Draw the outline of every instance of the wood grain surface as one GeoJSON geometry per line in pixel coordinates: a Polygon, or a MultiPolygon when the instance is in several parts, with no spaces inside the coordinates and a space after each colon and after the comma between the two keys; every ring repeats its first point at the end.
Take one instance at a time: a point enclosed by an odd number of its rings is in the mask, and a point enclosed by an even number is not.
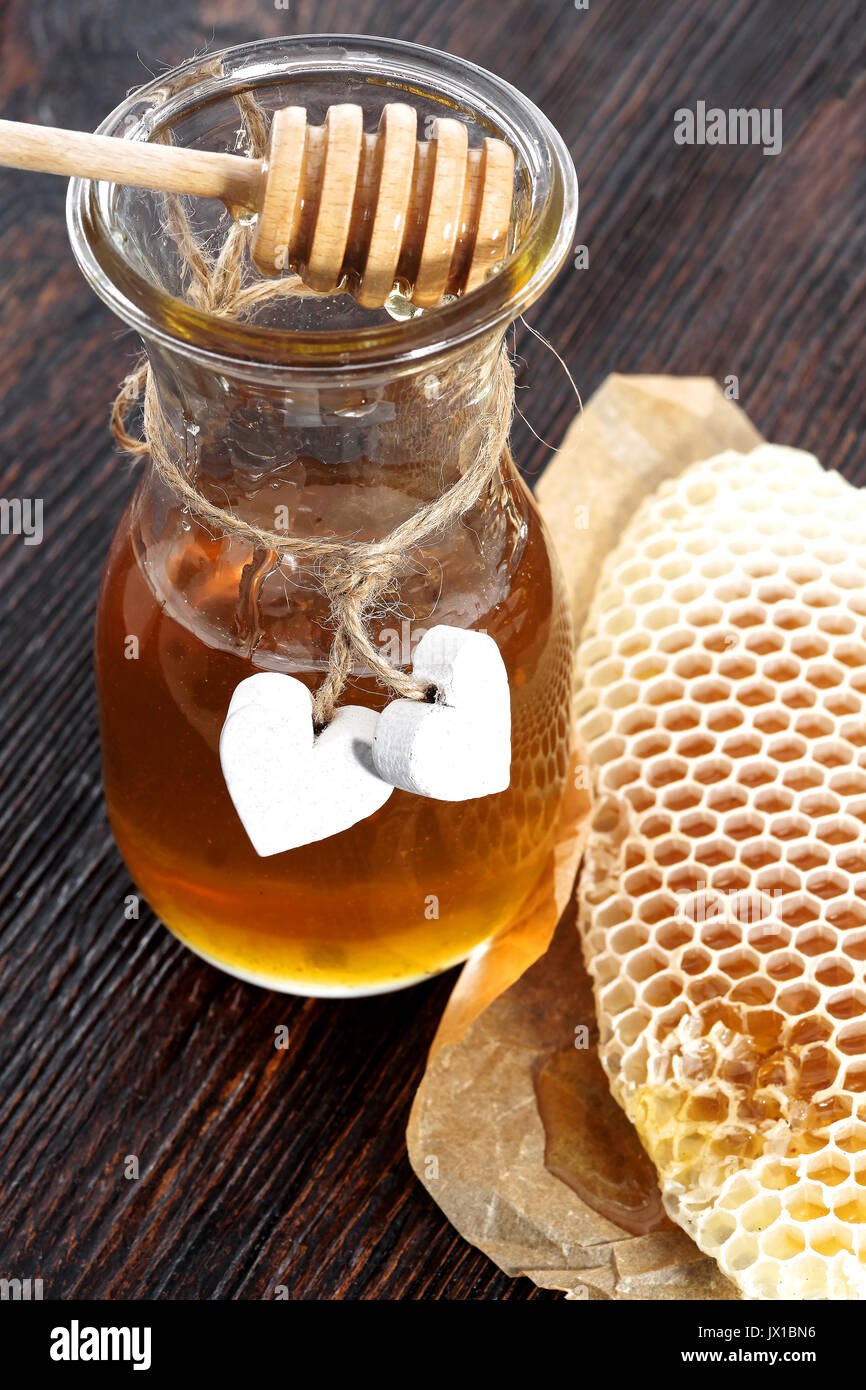
{"type": "MultiPolygon", "coordinates": [[[[108,830],[101,794],[91,657],[92,623],[102,557],[135,478],[108,438],[107,404],[138,346],[85,287],[65,242],[63,181],[2,170],[0,185],[0,290],[2,294],[0,496],[44,499],[44,543],[0,535],[0,913],[0,1277],[43,1278],[45,1298],[264,1299],[281,1283],[293,1299],[521,1299],[546,1297],[524,1280],[511,1281],[455,1234],[409,1171],[403,1138],[409,1105],[454,975],[397,995],[346,1004],[297,1000],[242,985],[197,961],[144,909],[139,921],[124,920],[124,898],[133,890],[108,830]],[[289,1051],[274,1050],[277,1025],[290,1027],[289,1051]],[[140,1178],[124,1177],[126,1155],[139,1156],[140,1178]]],[[[853,481],[866,482],[863,418],[866,149],[866,12],[859,0],[592,0],[584,11],[565,0],[455,0],[450,5],[293,0],[288,11],[263,0],[7,0],[0,11],[0,116],[91,130],[130,88],[196,51],[283,32],[356,31],[412,39],[468,57],[514,81],[550,114],[571,147],[582,186],[577,241],[588,246],[589,269],[569,269],[528,317],[566,359],[585,397],[613,370],[738,376],[741,403],[767,438],[811,449],[853,481]],[[673,140],[673,111],[696,104],[782,108],[785,149],[774,158],[753,147],[679,147],[673,140]]],[[[522,327],[516,452],[530,476],[541,471],[575,410],[566,376],[522,327]]]]}

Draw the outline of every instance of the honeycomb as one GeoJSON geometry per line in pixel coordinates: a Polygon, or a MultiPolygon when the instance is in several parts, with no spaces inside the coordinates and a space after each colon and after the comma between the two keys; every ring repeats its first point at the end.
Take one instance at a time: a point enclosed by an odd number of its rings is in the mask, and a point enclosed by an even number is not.
{"type": "Polygon", "coordinates": [[[765,446],[748,455],[723,453],[665,484],[641,506],[603,570],[578,656],[580,732],[589,749],[596,807],[580,885],[580,927],[599,1017],[601,1058],[611,1086],[658,1171],[665,1208],[749,1299],[866,1299],[866,510],[865,496],[800,451],[765,446]]]}

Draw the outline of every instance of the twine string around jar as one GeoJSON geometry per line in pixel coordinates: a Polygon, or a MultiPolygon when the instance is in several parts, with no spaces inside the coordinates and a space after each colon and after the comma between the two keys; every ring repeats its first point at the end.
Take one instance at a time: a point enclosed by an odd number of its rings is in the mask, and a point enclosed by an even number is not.
{"type": "MultiPolygon", "coordinates": [[[[366,542],[297,536],[253,524],[213,502],[193,484],[179,459],[174,433],[163,412],[150,365],[144,357],[124,381],[111,409],[111,430],[120,449],[137,456],[149,455],[156,472],[196,519],[227,536],[239,538],[284,557],[309,558],[329,604],[333,634],[326,677],[313,698],[313,720],[318,730],[328,723],[355,664],[370,670],[382,686],[405,698],[424,699],[428,687],[390,662],[371,636],[367,620],[415,548],[443,534],[480,501],[496,477],[506,450],[514,402],[514,372],[503,346],[484,413],[481,445],[472,463],[457,481],[377,541],[366,542]],[[137,439],[126,430],[126,415],[143,394],[143,438],[137,439]]],[[[196,240],[179,197],[166,193],[166,229],[173,238],[188,275],[188,295],[196,307],[216,315],[236,319],[266,300],[312,294],[295,275],[276,279],[254,278],[248,255],[249,231],[234,222],[217,255],[196,240]]],[[[263,112],[249,92],[236,96],[253,155],[263,153],[268,132],[263,112]]]]}

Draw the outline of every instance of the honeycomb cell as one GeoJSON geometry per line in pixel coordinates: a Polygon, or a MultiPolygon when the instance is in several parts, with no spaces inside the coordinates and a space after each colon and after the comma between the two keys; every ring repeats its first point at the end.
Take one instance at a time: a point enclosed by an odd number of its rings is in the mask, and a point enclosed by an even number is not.
{"type": "Polygon", "coordinates": [[[748,888],[750,884],[750,876],[747,870],[729,862],[712,874],[711,879],[711,887],[722,893],[728,894],[737,892],[748,888]]]}
{"type": "Polygon", "coordinates": [[[648,893],[653,892],[662,886],[662,876],[658,873],[643,867],[630,873],[626,874],[623,880],[624,891],[633,898],[638,898],[648,893]]]}
{"type": "Polygon", "coordinates": [[[836,773],[829,781],[829,790],[842,797],[851,797],[866,794],[866,774],[856,769],[847,769],[843,772],[836,773]]]}
{"type": "Polygon", "coordinates": [[[745,1272],[757,1259],[759,1254],[758,1238],[742,1234],[729,1240],[727,1249],[723,1253],[723,1268],[734,1274],[745,1272]]]}
{"type": "Polygon", "coordinates": [[[847,988],[833,993],[825,1003],[826,1012],[834,1019],[845,1020],[859,1017],[866,1013],[866,995],[860,990],[853,988],[847,988]]]}
{"type": "Polygon", "coordinates": [[[696,638],[695,632],[683,627],[672,630],[665,630],[657,639],[657,650],[672,654],[683,650],[694,645],[696,638]]]}
{"type": "MultiPolygon", "coordinates": [[[[763,963],[763,972],[773,980],[781,982],[798,978],[803,974],[805,963],[802,958],[796,952],[781,951],[772,953],[763,963]]],[[[796,1012],[805,1012],[800,1009],[796,1012]]]]}
{"type": "Polygon", "coordinates": [[[825,920],[840,931],[846,931],[866,926],[866,906],[855,897],[847,897],[839,901],[832,902],[825,910],[825,920]]]}
{"type": "Polygon", "coordinates": [[[782,855],[782,847],[772,840],[760,840],[744,846],[739,853],[739,861],[745,868],[753,871],[761,869],[779,860],[782,855]]]}
{"type": "Polygon", "coordinates": [[[866,1056],[866,1023],[859,1023],[839,1030],[836,1040],[836,1045],[839,1051],[847,1055],[860,1056],[866,1056]]]}
{"type": "MultiPolygon", "coordinates": [[[[831,988],[835,988],[848,983],[854,978],[854,971],[850,963],[838,956],[823,958],[815,971],[815,978],[818,984],[831,988]]],[[[866,1037],[864,1037],[864,1050],[866,1050],[866,1037]]]]}
{"type": "Polygon", "coordinates": [[[805,872],[827,863],[830,857],[830,851],[822,845],[815,844],[807,845],[794,845],[787,848],[785,852],[786,858],[799,872],[805,872]]]}
{"type": "Polygon", "coordinates": [[[821,914],[820,903],[805,892],[798,892],[784,898],[779,908],[778,915],[786,925],[796,928],[820,919],[821,914]]]}
{"type": "MultiPolygon", "coordinates": [[[[764,923],[750,930],[747,934],[748,943],[758,952],[768,954],[785,946],[790,942],[791,934],[785,927],[772,923],[764,923]]],[[[831,940],[835,945],[835,936],[831,940]]]]}
{"type": "Polygon", "coordinates": [[[845,875],[831,870],[822,869],[807,876],[805,885],[807,890],[816,897],[823,899],[832,899],[840,896],[845,893],[850,881],[845,875]]]}
{"type": "Polygon", "coordinates": [[[682,993],[683,989],[681,981],[673,975],[667,973],[653,979],[642,991],[642,1000],[651,1009],[659,1009],[670,1003],[682,993]]]}
{"type": "Polygon", "coordinates": [[[740,1226],[746,1231],[752,1233],[763,1233],[778,1220],[783,1210],[781,1198],[775,1195],[769,1196],[763,1193],[759,1193],[743,1206],[740,1212],[740,1226]]]}
{"type": "Polygon", "coordinates": [[[599,1013],[601,1056],[613,1093],[636,1127],[659,1173],[666,1209],[749,1298],[866,1298],[866,658],[866,501],[846,483],[798,451],[763,447],[746,456],[726,454],[686,470],[643,503],[604,567],[578,655],[578,722],[600,794],[581,875],[579,922],[599,1013]]]}
{"type": "Polygon", "coordinates": [[[776,1223],[772,1229],[766,1231],[760,1243],[763,1254],[774,1260],[788,1260],[801,1253],[806,1248],[806,1241],[802,1231],[792,1224],[776,1223]]]}

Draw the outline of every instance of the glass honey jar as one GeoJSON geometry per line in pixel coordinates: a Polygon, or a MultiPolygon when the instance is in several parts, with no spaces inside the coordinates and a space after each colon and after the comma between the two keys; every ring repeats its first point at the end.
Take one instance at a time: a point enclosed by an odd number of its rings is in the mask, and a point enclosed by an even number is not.
{"type": "MultiPolygon", "coordinates": [[[[370,619],[370,632],[396,665],[409,670],[418,638],[435,623],[486,631],[497,642],[509,676],[512,718],[511,782],[503,793],[450,804],[397,790],[378,811],[338,835],[262,859],[253,850],[229,796],[218,759],[220,733],[235,686],[257,670],[290,673],[315,691],[325,677],[333,632],[315,559],[271,550],[204,524],[148,463],[110,546],[99,599],[95,647],[106,801],[114,834],[135,883],[168,927],[200,956],[236,976],[267,987],[308,995],[370,994],[405,986],[456,964],[512,923],[548,868],[572,765],[571,695],[572,635],[564,589],[537,510],[506,448],[496,479],[470,513],[406,555],[395,591],[370,619]]],[[[285,525],[293,536],[377,540],[462,476],[479,452],[507,326],[545,289],[570,249],[576,214],[575,172],[559,137],[536,108],[505,82],[449,55],[386,40],[329,37],[266,40],[192,62],[140,89],[106,118],[101,133],[237,153],[251,148],[250,109],[266,120],[279,106],[303,104],[314,122],[336,101],[358,102],[373,130],[384,102],[397,99],[417,108],[420,134],[438,114],[456,115],[468,125],[470,143],[498,134],[516,150],[516,248],[476,291],[419,313],[398,286],[384,310],[365,310],[348,294],[267,298],[242,317],[224,315],[201,295],[161,193],[74,179],[69,190],[69,227],[76,258],[96,291],[141,336],[173,450],[197,492],[258,526],[285,525]]],[[[234,222],[221,204],[180,198],[187,229],[215,256],[234,222]]],[[[381,710],[389,698],[368,669],[355,668],[342,700],[381,710]]]]}

